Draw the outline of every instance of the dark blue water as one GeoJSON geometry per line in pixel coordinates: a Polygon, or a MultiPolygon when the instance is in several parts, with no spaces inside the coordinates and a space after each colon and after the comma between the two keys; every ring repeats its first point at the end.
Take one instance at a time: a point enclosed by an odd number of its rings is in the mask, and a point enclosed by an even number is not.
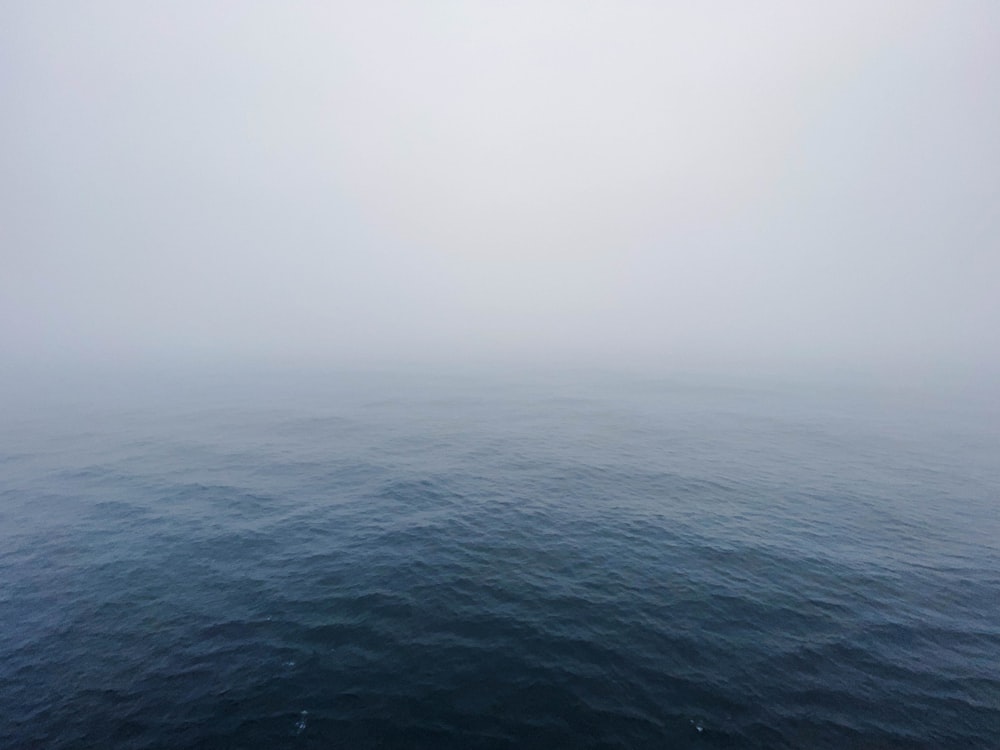
{"type": "Polygon", "coordinates": [[[0,448],[0,747],[368,748],[1000,748],[1000,437],[994,413],[911,397],[611,378],[490,379],[333,376],[296,380],[95,394],[51,391],[34,402],[8,404],[0,448]]]}

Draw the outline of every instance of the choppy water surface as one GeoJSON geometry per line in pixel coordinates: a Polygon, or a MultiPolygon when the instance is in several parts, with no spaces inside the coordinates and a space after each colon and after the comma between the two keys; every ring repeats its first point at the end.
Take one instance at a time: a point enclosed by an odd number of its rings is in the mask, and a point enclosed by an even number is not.
{"type": "Polygon", "coordinates": [[[0,747],[478,748],[987,748],[1000,746],[1000,438],[989,414],[842,394],[702,387],[657,381],[555,378],[526,381],[334,377],[306,383],[197,390],[139,399],[12,409],[0,438],[0,747]]]}

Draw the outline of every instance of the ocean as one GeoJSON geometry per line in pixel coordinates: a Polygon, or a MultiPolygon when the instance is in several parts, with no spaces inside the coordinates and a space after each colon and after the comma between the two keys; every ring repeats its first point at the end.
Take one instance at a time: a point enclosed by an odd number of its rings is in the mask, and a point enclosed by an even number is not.
{"type": "Polygon", "coordinates": [[[138,389],[52,387],[40,397],[7,403],[0,433],[0,748],[999,748],[1000,736],[1000,426],[994,409],[892,389],[842,389],[601,374],[443,375],[374,372],[150,382],[138,389]]]}

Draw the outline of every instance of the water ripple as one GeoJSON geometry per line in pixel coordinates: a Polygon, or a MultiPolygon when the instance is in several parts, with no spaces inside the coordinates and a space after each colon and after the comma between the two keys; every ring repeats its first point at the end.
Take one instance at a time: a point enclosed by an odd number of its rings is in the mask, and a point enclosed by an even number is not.
{"type": "Polygon", "coordinates": [[[981,433],[956,433],[968,451],[959,454],[930,434],[904,436],[858,412],[827,420],[735,393],[725,407],[696,406],[663,394],[642,403],[622,397],[509,397],[494,404],[451,396],[370,398],[332,414],[205,410],[94,428],[43,428],[0,453],[6,485],[0,492],[0,745],[12,747],[430,747],[927,748],[990,747],[999,725],[1000,560],[992,541],[995,477],[981,433]]]}

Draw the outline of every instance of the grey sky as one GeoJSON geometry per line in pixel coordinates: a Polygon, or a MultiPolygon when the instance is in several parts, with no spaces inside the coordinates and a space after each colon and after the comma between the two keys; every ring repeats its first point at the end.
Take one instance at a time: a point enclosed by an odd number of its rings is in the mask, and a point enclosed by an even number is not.
{"type": "Polygon", "coordinates": [[[0,344],[10,361],[242,358],[335,363],[488,358],[690,366],[996,370],[1000,349],[1000,2],[676,2],[5,2],[0,10],[0,344]]]}

